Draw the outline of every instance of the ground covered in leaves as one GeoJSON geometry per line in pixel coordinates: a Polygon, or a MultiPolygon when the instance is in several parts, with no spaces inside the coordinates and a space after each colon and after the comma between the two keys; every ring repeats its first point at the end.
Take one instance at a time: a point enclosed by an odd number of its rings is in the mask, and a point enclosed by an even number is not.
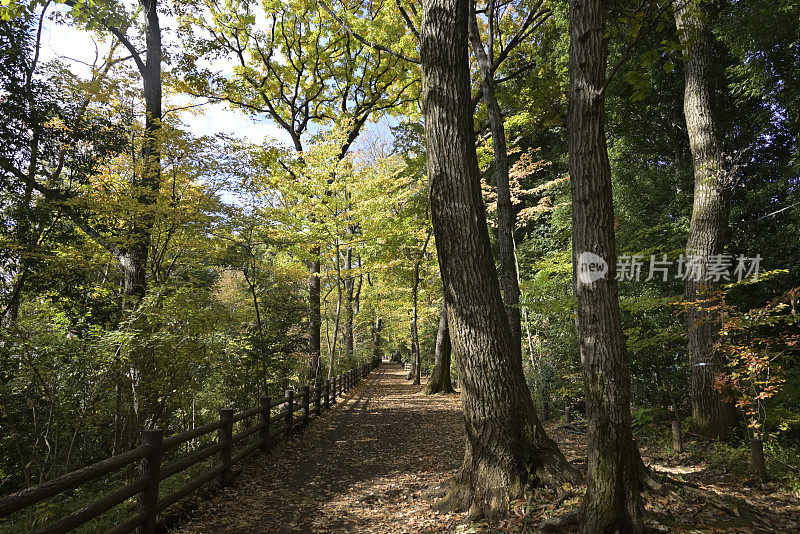
{"type": "MultiPolygon", "coordinates": [[[[437,491],[456,473],[463,455],[464,436],[458,396],[423,396],[419,387],[407,382],[401,366],[386,364],[377,369],[332,410],[316,420],[297,437],[276,446],[269,456],[260,456],[245,464],[231,487],[208,496],[174,531],[183,534],[216,533],[288,533],[301,532],[406,533],[429,532],[537,532],[541,520],[576,509],[584,489],[579,487],[550,491],[543,490],[530,501],[513,503],[509,518],[496,524],[465,523],[461,514],[444,514],[433,510],[437,491]]],[[[800,498],[781,491],[776,484],[747,485],[745,480],[710,465],[695,465],[685,457],[655,454],[643,449],[644,461],[676,482],[659,492],[644,494],[648,530],[658,532],[800,532],[800,498]]],[[[546,426],[551,436],[558,441],[568,459],[582,468],[586,458],[584,438],[580,431],[552,424],[546,426]]]]}

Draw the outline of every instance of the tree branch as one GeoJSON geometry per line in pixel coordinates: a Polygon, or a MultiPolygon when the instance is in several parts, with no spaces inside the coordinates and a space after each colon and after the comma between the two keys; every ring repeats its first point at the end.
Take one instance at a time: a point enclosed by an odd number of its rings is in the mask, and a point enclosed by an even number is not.
{"type": "Polygon", "coordinates": [[[329,7],[325,1],[321,1],[320,3],[326,11],[336,22],[340,24],[345,31],[363,44],[377,50],[388,53],[400,59],[416,64],[421,64],[420,59],[408,56],[400,52],[396,52],[378,43],[373,42],[366,39],[356,32],[341,18],[329,7]]]}
{"type": "Polygon", "coordinates": [[[644,30],[640,30],[632,43],[624,51],[621,58],[611,69],[603,85],[595,97],[596,98],[603,96],[614,77],[622,66],[629,60],[634,49],[645,35],[649,32],[660,18],[667,8],[673,4],[674,0],[666,0],[662,6],[644,30]]]}

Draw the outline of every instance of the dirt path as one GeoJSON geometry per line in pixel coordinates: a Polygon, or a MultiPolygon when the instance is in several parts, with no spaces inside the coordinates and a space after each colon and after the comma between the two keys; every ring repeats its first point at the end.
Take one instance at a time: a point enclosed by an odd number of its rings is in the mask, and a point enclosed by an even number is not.
{"type": "MultiPolygon", "coordinates": [[[[313,422],[300,435],[287,442],[280,442],[269,456],[256,455],[252,461],[241,466],[232,487],[209,495],[176,532],[183,534],[230,533],[312,533],[535,532],[540,520],[578,508],[584,488],[579,486],[560,499],[558,491],[538,490],[531,500],[513,503],[510,517],[498,523],[463,524],[461,515],[434,512],[428,490],[437,488],[456,473],[463,456],[464,432],[458,396],[426,396],[419,393],[420,387],[409,384],[400,365],[382,365],[352,391],[334,409],[313,422]]],[[[800,497],[782,491],[776,482],[757,487],[745,485],[745,477],[694,461],[686,455],[677,456],[642,449],[643,458],[652,468],[688,485],[673,491],[643,494],[648,532],[800,532],[800,497]]],[[[567,458],[580,468],[585,468],[586,452],[585,436],[570,432],[552,422],[546,425],[548,434],[556,440],[567,458]]]]}
{"type": "MultiPolygon", "coordinates": [[[[430,503],[421,498],[421,490],[437,485],[455,473],[463,456],[464,435],[458,396],[424,396],[419,393],[420,387],[409,384],[400,365],[384,364],[361,383],[334,409],[315,421],[300,435],[272,453],[247,465],[245,472],[236,477],[232,487],[214,496],[193,514],[193,519],[175,532],[185,533],[384,532],[388,533],[417,532],[422,527],[435,528],[442,525],[437,514],[431,514],[430,503]]],[[[453,515],[440,517],[448,524],[458,519],[453,515]]]]}

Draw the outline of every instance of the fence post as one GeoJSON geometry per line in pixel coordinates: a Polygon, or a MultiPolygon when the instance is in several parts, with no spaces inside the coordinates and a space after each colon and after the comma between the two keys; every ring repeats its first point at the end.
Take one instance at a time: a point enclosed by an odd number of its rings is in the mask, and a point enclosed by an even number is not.
{"type": "Polygon", "coordinates": [[[336,403],[337,392],[338,376],[338,375],[333,377],[332,386],[332,392],[331,403],[334,404],[336,403]]]}
{"type": "Polygon", "coordinates": [[[672,442],[673,452],[678,453],[682,453],[682,440],[681,421],[677,419],[672,421],[672,442]]]}
{"type": "Polygon", "coordinates": [[[222,472],[218,475],[217,480],[221,487],[226,487],[230,481],[230,476],[232,449],[232,431],[234,410],[229,408],[219,409],[219,415],[220,419],[225,424],[218,431],[218,441],[224,445],[222,449],[218,454],[218,464],[223,467],[222,472]]]}
{"type": "Polygon", "coordinates": [[[324,408],[329,410],[330,406],[330,393],[331,383],[329,379],[326,379],[324,388],[325,392],[324,401],[324,408]]]}
{"type": "Polygon", "coordinates": [[[310,388],[307,384],[302,387],[302,410],[303,426],[307,425],[309,421],[309,404],[310,388]]]}
{"type": "Polygon", "coordinates": [[[156,534],[157,507],[159,492],[160,470],[162,451],[163,431],[158,429],[143,430],[142,443],[152,447],[151,452],[140,461],[140,477],[148,480],[147,486],[138,496],[138,510],[147,514],[147,519],[137,530],[137,534],[156,534]]]}
{"type": "Polygon", "coordinates": [[[294,390],[285,390],[286,404],[286,409],[285,417],[286,423],[286,434],[287,438],[292,435],[293,427],[294,398],[294,390]]]}
{"type": "Polygon", "coordinates": [[[259,422],[262,426],[259,432],[259,439],[262,443],[261,448],[262,453],[268,453],[270,448],[270,424],[271,398],[268,396],[261,396],[260,403],[261,410],[259,413],[259,422]]]}
{"type": "Polygon", "coordinates": [[[316,416],[320,415],[321,398],[322,388],[322,382],[316,384],[314,390],[315,394],[314,401],[314,412],[316,416]]]}
{"type": "Polygon", "coordinates": [[[761,438],[753,438],[751,441],[751,473],[754,478],[759,481],[763,481],[766,477],[766,473],[764,461],[763,442],[761,438]]]}

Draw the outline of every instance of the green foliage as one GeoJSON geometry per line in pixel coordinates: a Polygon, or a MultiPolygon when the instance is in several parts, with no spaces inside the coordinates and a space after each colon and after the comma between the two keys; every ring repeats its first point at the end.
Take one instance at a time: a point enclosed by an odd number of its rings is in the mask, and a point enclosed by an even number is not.
{"type": "MultiPolygon", "coordinates": [[[[134,185],[142,174],[142,82],[111,39],[85,81],[60,62],[33,63],[41,2],[1,1],[0,6],[0,349],[0,492],[9,493],[138,444],[141,429],[152,425],[176,432],[214,419],[220,407],[248,408],[265,392],[273,395],[308,379],[308,261],[321,261],[323,367],[343,372],[371,355],[376,317],[383,319],[383,350],[408,360],[412,339],[410,324],[416,307],[423,368],[432,367],[441,290],[429,213],[423,125],[419,123],[419,74],[417,42],[403,15],[419,28],[419,3],[318,2],[314,0],[194,2],[162,7],[177,15],[179,41],[164,50],[165,103],[180,91],[227,102],[235,109],[273,121],[291,136],[291,146],[195,135],[171,113],[165,115],[157,141],[162,158],[162,182],[153,199],[134,185]],[[142,218],[153,220],[144,297],[125,295],[121,255],[142,218]],[[348,356],[342,346],[348,283],[352,285],[354,353],[348,356]],[[398,118],[388,140],[378,138],[387,128],[370,124],[388,115],[398,118]],[[379,51],[355,37],[346,27],[385,49],[379,51]]],[[[762,280],[727,287],[728,318],[722,350],[729,356],[731,385],[766,439],[767,469],[788,484],[796,483],[800,434],[800,365],[796,356],[796,293],[784,293],[800,284],[800,240],[798,33],[800,6],[796,0],[713,3],[709,16],[717,38],[714,69],[727,158],[736,178],[731,193],[729,255],[762,256],[762,280]],[[774,387],[777,366],[783,388],[774,387]]],[[[566,134],[568,71],[567,2],[559,0],[496,68],[497,92],[510,142],[526,378],[539,408],[584,410],[572,287],[571,213],[566,134]]],[[[654,3],[635,11],[616,3],[608,9],[610,51],[606,111],[618,254],[676,258],[685,248],[692,207],[692,160],[682,113],[684,61],[669,11],[653,13],[654,3]]],[[[690,374],[679,280],[619,282],[621,316],[626,342],[636,434],[651,440],[667,429],[669,420],[688,416],[690,374]]],[[[136,15],[118,3],[81,1],[41,20],[98,32],[105,23],[136,30],[136,15]]],[[[484,107],[479,104],[475,116],[489,222],[494,221],[492,152],[484,107]]],[[[689,443],[689,455],[746,468],[746,449],[734,444],[689,443]]],[[[506,46],[531,5],[511,3],[495,23],[496,54],[506,46]]],[[[88,500],[107,479],[60,504],[46,503],[22,522],[53,517],[88,500]]],[[[488,38],[488,21],[481,15],[480,32],[488,38]]]]}

